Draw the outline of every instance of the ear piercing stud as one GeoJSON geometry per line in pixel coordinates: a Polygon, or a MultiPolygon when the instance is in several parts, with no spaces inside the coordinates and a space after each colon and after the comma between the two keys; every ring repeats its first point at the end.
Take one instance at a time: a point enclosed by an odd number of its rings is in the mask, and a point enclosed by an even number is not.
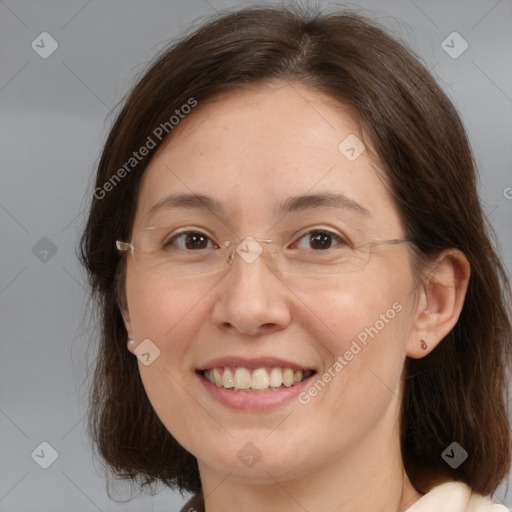
{"type": "Polygon", "coordinates": [[[129,339],[128,339],[127,343],[127,347],[130,348],[134,345],[136,341],[134,341],[136,340],[131,338],[129,339]]]}

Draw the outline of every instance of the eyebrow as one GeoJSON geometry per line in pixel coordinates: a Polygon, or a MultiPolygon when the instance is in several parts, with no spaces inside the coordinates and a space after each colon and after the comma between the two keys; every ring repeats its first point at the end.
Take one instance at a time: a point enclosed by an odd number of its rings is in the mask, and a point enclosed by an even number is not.
{"type": "MultiPolygon", "coordinates": [[[[276,215],[285,215],[289,213],[317,208],[326,207],[349,210],[368,217],[371,213],[364,207],[352,199],[342,194],[336,194],[329,192],[301,195],[288,198],[277,206],[276,215]]],[[[154,205],[147,213],[148,217],[161,210],[182,208],[185,209],[208,210],[215,213],[224,214],[225,210],[222,204],[218,201],[210,196],[199,194],[172,194],[165,197],[154,205]]]]}
{"type": "Polygon", "coordinates": [[[364,207],[352,199],[342,194],[337,194],[329,192],[323,192],[325,193],[310,194],[290,197],[278,206],[278,214],[284,214],[316,208],[324,207],[328,207],[351,210],[362,215],[370,215],[370,212],[364,207]]]}

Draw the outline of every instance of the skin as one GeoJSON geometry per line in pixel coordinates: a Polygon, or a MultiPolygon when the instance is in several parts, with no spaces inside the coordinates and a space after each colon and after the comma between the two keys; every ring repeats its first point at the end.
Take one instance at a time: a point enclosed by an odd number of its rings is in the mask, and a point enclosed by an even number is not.
{"type": "MultiPolygon", "coordinates": [[[[237,258],[229,273],[192,280],[174,280],[146,272],[128,257],[126,286],[127,306],[123,311],[127,332],[138,344],[149,337],[162,353],[149,367],[138,363],[144,386],[155,411],[171,434],[198,459],[207,512],[254,511],[404,511],[420,498],[404,471],[399,444],[402,371],[406,357],[425,357],[451,329],[461,312],[470,269],[464,255],[454,250],[442,253],[431,274],[418,285],[413,272],[408,244],[379,247],[361,272],[327,278],[290,279],[272,272],[264,256],[250,265],[237,258]],[[212,358],[227,356],[275,356],[313,367],[322,375],[365,328],[371,326],[396,302],[403,308],[306,406],[294,401],[265,412],[234,411],[210,399],[194,370],[212,358]],[[237,457],[238,451],[250,441],[263,455],[253,467],[245,467],[237,457]],[[428,340],[428,349],[421,349],[420,339],[428,340]]],[[[301,85],[280,83],[241,89],[202,104],[184,119],[152,158],[141,183],[133,232],[173,217],[184,225],[208,228],[221,241],[232,235],[277,239],[287,226],[324,226],[336,231],[336,220],[345,213],[323,207],[280,219],[273,212],[274,205],[290,196],[327,191],[345,194],[368,210],[370,217],[361,221],[368,236],[385,240],[405,236],[400,216],[367,151],[351,163],[337,147],[352,132],[362,139],[355,114],[322,94],[301,85]],[[168,193],[208,194],[222,203],[225,211],[214,216],[200,211],[169,211],[150,219],[145,214],[168,193]]]]}

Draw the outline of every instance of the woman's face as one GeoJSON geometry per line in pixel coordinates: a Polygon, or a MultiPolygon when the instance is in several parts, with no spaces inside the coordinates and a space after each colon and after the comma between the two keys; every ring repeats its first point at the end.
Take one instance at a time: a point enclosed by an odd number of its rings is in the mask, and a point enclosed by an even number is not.
{"type": "Polygon", "coordinates": [[[168,235],[181,229],[203,233],[171,239],[181,258],[196,258],[198,251],[216,251],[225,240],[252,238],[278,241],[285,249],[272,255],[264,242],[239,245],[232,261],[211,274],[190,274],[162,264],[155,273],[128,257],[126,288],[128,306],[125,315],[128,332],[143,349],[147,365],[139,360],[139,370],[148,396],[158,416],[177,441],[198,458],[200,468],[254,483],[293,478],[320,468],[389,437],[398,424],[400,378],[411,337],[416,303],[408,244],[382,244],[357,252],[349,244],[404,237],[399,215],[368,154],[355,137],[362,138],[354,115],[323,95],[304,86],[277,84],[231,92],[212,102],[198,105],[152,158],[141,183],[133,232],[134,236],[146,227],[169,227],[168,235]],[[216,369],[218,384],[271,388],[238,390],[208,382],[204,370],[216,369]],[[300,379],[300,371],[311,371],[315,374],[291,387],[288,379],[300,379]],[[166,197],[189,194],[186,201],[161,203],[166,197]],[[207,195],[217,206],[207,205],[193,199],[207,195]]]}

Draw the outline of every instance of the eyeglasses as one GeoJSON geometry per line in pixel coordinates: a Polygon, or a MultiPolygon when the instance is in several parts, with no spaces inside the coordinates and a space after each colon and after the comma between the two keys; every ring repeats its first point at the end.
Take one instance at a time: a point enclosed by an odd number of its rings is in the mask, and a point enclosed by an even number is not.
{"type": "Polygon", "coordinates": [[[199,277],[219,273],[232,267],[238,256],[243,263],[252,264],[266,253],[269,255],[267,261],[282,274],[293,276],[315,276],[353,273],[365,268],[373,251],[379,246],[393,246],[414,241],[409,239],[369,240],[359,243],[350,242],[341,235],[322,228],[310,230],[295,239],[292,243],[280,244],[268,239],[253,238],[249,236],[242,240],[238,239],[216,243],[210,236],[199,230],[183,230],[177,232],[165,227],[148,227],[138,232],[131,243],[116,240],[116,246],[119,251],[132,253],[135,263],[138,267],[150,273],[175,279],[199,277]]]}

